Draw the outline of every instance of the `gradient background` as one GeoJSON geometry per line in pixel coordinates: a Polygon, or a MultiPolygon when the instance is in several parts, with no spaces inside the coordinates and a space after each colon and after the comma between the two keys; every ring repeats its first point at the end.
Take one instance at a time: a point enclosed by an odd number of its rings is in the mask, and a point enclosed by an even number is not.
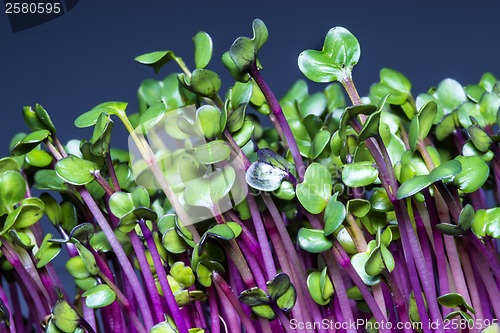
{"type": "MultiPolygon", "coordinates": [[[[140,1],[96,0],[81,0],[75,8],[54,20],[27,30],[13,33],[5,14],[0,12],[0,154],[8,154],[8,142],[15,133],[27,130],[22,118],[21,110],[23,105],[42,104],[52,116],[62,141],[90,136],[90,130],[74,129],[73,121],[78,115],[105,101],[116,100],[128,101],[130,114],[137,109],[136,90],[143,78],[156,77],[151,69],[133,62],[135,56],[152,51],[170,49],[185,59],[188,65],[193,67],[193,48],[191,38],[197,31],[204,30],[212,36],[214,43],[214,56],[208,68],[218,71],[223,79],[223,92],[233,81],[220,63],[220,57],[238,35],[252,36],[251,23],[255,17],[262,18],[269,28],[270,38],[259,56],[265,68],[263,74],[277,96],[281,96],[295,80],[303,77],[297,66],[297,56],[304,49],[321,48],[325,34],[334,25],[344,26],[356,35],[360,42],[362,50],[361,60],[354,70],[354,79],[362,96],[367,94],[370,84],[378,80],[378,72],[383,67],[391,67],[404,73],[412,82],[415,96],[447,77],[454,78],[463,84],[476,83],[484,71],[490,71],[500,77],[500,2],[480,0],[472,1],[324,1],[296,1],[278,2],[257,0],[244,2],[214,1],[171,1],[149,0],[140,1]]],[[[126,147],[126,136],[122,126],[115,126],[114,146],[126,147]]],[[[173,62],[163,68],[157,78],[161,78],[178,69],[173,62]]],[[[311,90],[317,90],[321,86],[311,85],[311,90]]]]}

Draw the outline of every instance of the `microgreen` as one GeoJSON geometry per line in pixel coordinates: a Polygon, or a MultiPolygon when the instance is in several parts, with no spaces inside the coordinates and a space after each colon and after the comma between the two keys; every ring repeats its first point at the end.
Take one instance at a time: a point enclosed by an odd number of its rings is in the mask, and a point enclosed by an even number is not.
{"type": "MultiPolygon", "coordinates": [[[[461,320],[487,332],[498,332],[493,320],[500,315],[498,240],[500,236],[500,82],[492,73],[483,74],[478,83],[465,85],[447,77],[424,93],[414,95],[409,77],[393,69],[384,68],[363,99],[354,86],[353,69],[361,57],[359,40],[342,26],[328,30],[321,50],[306,50],[298,56],[298,69],[311,81],[331,84],[318,91],[310,91],[306,80],[289,83],[290,89],[279,101],[261,74],[267,60],[261,54],[270,33],[261,19],[252,21],[253,37],[238,37],[220,59],[236,82],[222,82],[223,76],[210,69],[217,50],[206,31],[194,35],[194,68],[189,68],[176,51],[157,51],[138,56],[136,62],[153,68],[155,74],[168,70],[167,76],[145,79],[138,88],[138,110],[131,110],[127,102],[103,102],[75,119],[76,128],[93,127],[92,136],[60,143],[54,123],[42,105],[26,106],[21,111],[30,132],[17,134],[10,144],[11,156],[0,159],[0,331],[64,333],[132,332],[143,333],[290,332],[290,323],[314,323],[322,319],[332,323],[381,322],[379,333],[400,332],[386,324],[400,321],[407,329],[420,321],[424,332],[443,333],[446,320],[461,320]],[[112,148],[112,129],[121,122],[129,133],[129,151],[112,148]],[[63,261],[70,278],[63,284],[57,266],[63,261]],[[72,290],[61,289],[73,282],[72,290]]],[[[326,332],[316,325],[307,332],[326,332]]]]}

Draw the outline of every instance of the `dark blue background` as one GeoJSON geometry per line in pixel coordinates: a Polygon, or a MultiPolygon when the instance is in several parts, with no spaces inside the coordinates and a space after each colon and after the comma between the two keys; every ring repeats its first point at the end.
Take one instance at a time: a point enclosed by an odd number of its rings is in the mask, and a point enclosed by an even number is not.
{"type": "MultiPolygon", "coordinates": [[[[500,6],[498,1],[348,1],[254,1],[240,2],[218,1],[155,1],[81,0],[77,6],[63,16],[28,30],[12,33],[5,13],[0,13],[0,153],[6,154],[8,142],[16,132],[26,130],[21,115],[22,106],[39,102],[50,112],[64,143],[71,138],[88,136],[90,132],[73,128],[73,121],[77,116],[104,101],[121,100],[130,102],[130,112],[135,112],[137,87],[143,79],[154,76],[153,71],[134,62],[133,58],[141,53],[171,48],[192,66],[192,36],[201,29],[211,34],[215,43],[214,58],[209,68],[220,71],[226,89],[232,81],[218,61],[221,55],[238,35],[251,36],[251,21],[256,17],[263,19],[269,27],[270,38],[261,55],[265,78],[279,97],[294,81],[302,76],[296,64],[298,54],[304,49],[321,47],[326,32],[335,25],[345,26],[358,37],[362,48],[361,60],[354,72],[354,78],[362,95],[367,93],[370,84],[378,80],[378,72],[383,67],[392,67],[406,74],[413,83],[414,96],[447,77],[452,77],[464,84],[477,82],[484,71],[491,71],[499,77],[500,24],[498,18],[500,6]]],[[[115,126],[118,132],[113,143],[122,147],[126,145],[125,133],[121,126],[115,126]]],[[[172,71],[178,71],[174,64],[169,64],[158,75],[162,78],[172,71]]]]}

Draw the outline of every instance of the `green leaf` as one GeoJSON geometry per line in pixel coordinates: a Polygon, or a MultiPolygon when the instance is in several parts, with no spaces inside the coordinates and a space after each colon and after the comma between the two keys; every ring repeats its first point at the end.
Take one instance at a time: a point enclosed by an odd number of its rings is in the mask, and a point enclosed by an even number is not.
{"type": "Polygon", "coordinates": [[[347,206],[346,207],[348,212],[353,214],[355,217],[359,217],[360,218],[365,216],[370,210],[371,206],[370,201],[362,199],[352,199],[347,202],[347,206]]]}
{"type": "Polygon", "coordinates": [[[419,140],[424,140],[427,136],[431,129],[436,117],[437,113],[437,105],[434,101],[430,101],[423,106],[422,107],[417,115],[419,124],[418,136],[419,140]]]}
{"type": "Polygon", "coordinates": [[[358,253],[352,256],[351,261],[351,263],[354,268],[362,280],[366,285],[371,286],[378,284],[380,282],[380,278],[377,276],[371,276],[366,273],[365,268],[370,257],[370,253],[366,252],[363,253],[358,253]]]}
{"type": "Polygon", "coordinates": [[[344,165],[342,172],[342,180],[344,184],[350,187],[361,187],[369,185],[373,183],[378,177],[378,169],[374,166],[372,162],[366,161],[361,162],[356,162],[344,165]]]}
{"type": "Polygon", "coordinates": [[[235,238],[236,236],[232,229],[229,225],[225,224],[218,224],[208,229],[206,232],[210,237],[217,238],[224,240],[231,240],[235,238]]]}
{"type": "MultiPolygon", "coordinates": [[[[382,258],[384,262],[384,264],[388,271],[391,272],[394,270],[395,266],[395,262],[394,258],[391,253],[384,244],[380,244],[382,258]]],[[[390,230],[389,228],[386,230],[390,230]]]]}
{"type": "Polygon", "coordinates": [[[474,219],[475,212],[473,207],[469,204],[466,204],[460,213],[459,217],[458,224],[462,230],[466,231],[470,229],[472,226],[474,219]]]}
{"type": "Polygon", "coordinates": [[[500,207],[494,207],[496,208],[486,209],[487,210],[481,209],[477,210],[475,216],[473,224],[472,229],[475,234],[480,237],[489,236],[496,239],[500,238],[500,207]]]}
{"type": "Polygon", "coordinates": [[[381,115],[381,110],[377,111],[378,112],[373,113],[369,116],[358,136],[358,142],[360,143],[369,138],[374,136],[379,135],[379,130],[381,115]]]}
{"type": "Polygon", "coordinates": [[[25,161],[32,166],[40,168],[50,165],[53,159],[51,155],[45,151],[40,149],[33,149],[25,155],[25,161]]]}
{"type": "Polygon", "coordinates": [[[290,288],[291,284],[289,276],[285,273],[279,273],[271,280],[266,283],[267,287],[267,290],[271,299],[274,300],[278,299],[280,297],[285,294],[288,289],[290,288]]]}
{"type": "Polygon", "coordinates": [[[79,326],[80,318],[76,311],[64,300],[58,300],[52,309],[52,320],[55,325],[59,329],[63,332],[68,333],[73,333],[79,326]]]}
{"type": "Polygon", "coordinates": [[[43,201],[44,205],[44,211],[47,216],[53,225],[55,226],[59,225],[62,219],[62,210],[61,208],[55,199],[48,193],[45,192],[40,195],[40,199],[43,201]]]}
{"type": "Polygon", "coordinates": [[[101,113],[98,119],[94,128],[93,134],[90,140],[92,144],[90,149],[92,153],[97,156],[104,156],[109,153],[110,146],[111,134],[113,126],[113,123],[109,115],[105,113],[101,113]]]}
{"type": "Polygon", "coordinates": [[[209,63],[212,56],[212,49],[213,47],[211,38],[206,32],[200,31],[192,39],[194,43],[195,50],[194,59],[196,68],[199,69],[205,68],[209,63]]]}
{"type": "Polygon", "coordinates": [[[202,96],[208,97],[212,97],[216,95],[221,87],[221,80],[217,73],[210,70],[204,69],[196,69],[192,74],[190,78],[189,87],[193,92],[202,96]]]}
{"type": "Polygon", "coordinates": [[[197,160],[202,163],[208,165],[217,163],[225,160],[229,157],[231,153],[231,149],[225,141],[221,140],[215,140],[199,146],[195,148],[194,155],[197,160]]]}
{"type": "Polygon", "coordinates": [[[211,209],[215,204],[229,193],[236,179],[236,173],[232,167],[227,167],[222,170],[218,170],[212,173],[207,177],[194,179],[188,182],[185,187],[184,196],[186,203],[193,206],[204,207],[211,209]]]}
{"type": "Polygon", "coordinates": [[[482,152],[487,152],[492,144],[492,140],[486,132],[477,126],[473,125],[467,128],[467,132],[472,142],[477,149],[482,152]]]}
{"type": "Polygon", "coordinates": [[[242,291],[238,297],[239,301],[251,307],[259,305],[268,304],[270,304],[270,300],[268,295],[261,289],[257,287],[255,287],[242,291]]]}
{"type": "Polygon", "coordinates": [[[452,236],[460,236],[464,234],[464,231],[460,229],[457,225],[446,223],[440,223],[436,225],[436,227],[441,233],[452,236]]]}
{"type": "Polygon", "coordinates": [[[265,319],[271,320],[276,319],[277,315],[270,305],[269,305],[263,304],[265,305],[258,305],[251,308],[252,312],[256,314],[256,315],[265,319]]]}
{"type": "Polygon", "coordinates": [[[413,153],[415,152],[419,137],[420,127],[419,121],[418,117],[413,117],[413,118],[410,124],[408,134],[408,139],[411,152],[413,153]]]}
{"type": "Polygon", "coordinates": [[[297,198],[307,211],[314,214],[319,214],[324,210],[331,197],[332,187],[332,183],[331,176],[328,170],[324,165],[317,163],[312,163],[307,169],[304,176],[304,180],[302,183],[298,184],[296,190],[297,198]]]}
{"type": "Polygon", "coordinates": [[[115,192],[109,199],[109,207],[111,211],[116,217],[121,218],[130,212],[135,208],[134,202],[132,198],[132,194],[123,192],[115,192]]]}
{"type": "Polygon", "coordinates": [[[9,170],[0,174],[0,215],[2,215],[6,212],[11,211],[13,206],[15,205],[23,199],[26,193],[26,183],[24,177],[17,171],[9,170]]]}
{"type": "Polygon", "coordinates": [[[78,241],[75,241],[75,244],[78,251],[82,259],[86,269],[89,273],[93,275],[97,275],[99,271],[94,257],[92,253],[83,245],[78,241]]]}
{"type": "Polygon", "coordinates": [[[232,77],[240,83],[246,83],[250,80],[250,75],[246,72],[242,72],[235,63],[231,57],[229,51],[224,53],[221,60],[223,64],[226,68],[232,77]]]}
{"type": "Polygon", "coordinates": [[[84,279],[90,277],[91,275],[86,268],[82,258],[78,256],[77,256],[70,258],[66,263],[66,268],[70,274],[72,276],[76,279],[84,279]]]}
{"type": "Polygon", "coordinates": [[[457,174],[454,178],[454,183],[462,192],[467,193],[472,193],[482,187],[488,178],[490,170],[487,163],[483,161],[480,157],[474,156],[459,156],[455,159],[460,162],[462,168],[461,172],[457,174]]]}
{"type": "Polygon", "coordinates": [[[305,228],[300,228],[297,235],[297,240],[300,247],[306,251],[312,253],[321,253],[330,249],[333,245],[332,241],[326,237],[324,231],[320,230],[311,229],[305,228]]]}
{"type": "Polygon", "coordinates": [[[418,176],[415,176],[409,179],[402,184],[397,191],[396,196],[398,200],[409,197],[419,192],[423,189],[429,186],[433,183],[432,179],[427,175],[422,175],[418,176]]]}
{"type": "Polygon", "coordinates": [[[233,138],[237,145],[241,147],[242,147],[247,144],[252,137],[254,133],[255,126],[253,122],[248,120],[245,120],[242,127],[237,131],[233,134],[233,138]]]}
{"type": "Polygon", "coordinates": [[[299,56],[298,61],[299,68],[307,78],[315,82],[321,82],[344,81],[351,76],[352,69],[359,59],[360,55],[360,48],[359,43],[355,36],[346,29],[341,27],[334,27],[327,32],[322,51],[310,50],[303,51],[299,56]]]}
{"type": "Polygon", "coordinates": [[[462,167],[460,162],[456,160],[451,160],[443,163],[431,171],[428,176],[430,181],[433,183],[439,181],[447,182],[453,180],[454,176],[458,174],[462,171],[462,167]]]}
{"type": "Polygon", "coordinates": [[[85,297],[85,302],[86,306],[92,309],[99,308],[107,306],[111,304],[115,301],[116,297],[115,293],[108,285],[104,284],[100,284],[83,293],[82,296],[85,297]]]}
{"type": "Polygon", "coordinates": [[[17,171],[19,170],[19,165],[16,159],[9,157],[5,157],[0,159],[0,174],[1,174],[6,171],[10,170],[17,171]]]}
{"type": "Polygon", "coordinates": [[[41,143],[52,134],[47,130],[43,129],[28,134],[11,149],[12,156],[18,156],[26,154],[37,147],[41,143]]]}
{"type": "Polygon", "coordinates": [[[452,79],[446,79],[441,81],[437,88],[434,96],[438,99],[444,110],[444,114],[446,115],[452,112],[464,102],[468,99],[462,86],[456,81],[452,79]]]}
{"type": "Polygon", "coordinates": [[[317,304],[322,305],[326,305],[330,302],[331,296],[326,298],[324,298],[324,294],[320,282],[322,273],[317,271],[312,271],[314,272],[309,273],[307,280],[307,286],[310,294],[313,299],[317,304]]]}
{"type": "Polygon", "coordinates": [[[171,267],[169,274],[178,282],[185,288],[189,288],[190,287],[194,284],[195,280],[195,276],[190,266],[185,266],[183,262],[179,261],[174,263],[171,267]]]}
{"type": "Polygon", "coordinates": [[[245,37],[240,37],[236,39],[230,48],[229,55],[232,60],[240,72],[244,72],[252,63],[256,61],[256,57],[258,52],[268,39],[268,31],[266,26],[263,21],[259,19],[255,19],[252,24],[253,33],[254,35],[252,39],[245,37]]]}
{"type": "Polygon", "coordinates": [[[403,105],[408,99],[411,94],[411,84],[407,78],[402,74],[395,70],[387,68],[383,68],[380,72],[380,82],[373,85],[370,90],[371,94],[380,99],[388,95],[387,102],[394,105],[403,105]]]}
{"type": "Polygon", "coordinates": [[[175,55],[172,51],[166,50],[168,51],[158,51],[141,55],[135,58],[135,62],[146,65],[154,68],[155,73],[158,73],[162,66],[170,61],[175,59],[175,55]]]}
{"type": "Polygon", "coordinates": [[[474,314],[475,312],[471,305],[469,304],[468,303],[462,295],[457,293],[448,293],[437,298],[438,303],[446,307],[451,308],[460,307],[464,307],[472,313],[474,314]]]}
{"type": "Polygon", "coordinates": [[[19,214],[17,215],[14,224],[14,228],[19,229],[28,228],[37,222],[43,217],[44,209],[44,205],[43,201],[36,197],[28,198],[22,200],[21,205],[17,209],[19,210],[19,214]]]}
{"type": "Polygon", "coordinates": [[[120,117],[125,116],[125,110],[128,104],[129,103],[123,102],[106,102],[96,106],[89,111],[81,115],[76,119],[74,123],[76,127],[81,128],[89,127],[95,125],[101,113],[106,113],[109,115],[116,115],[120,117]]]}
{"type": "Polygon", "coordinates": [[[53,134],[56,134],[56,130],[54,125],[48,113],[40,104],[36,103],[35,106],[35,113],[38,119],[44,124],[44,128],[48,130],[53,134]]]}
{"type": "MultiPolygon", "coordinates": [[[[179,333],[179,332],[175,323],[171,317],[169,316],[165,316],[166,320],[163,322],[159,323],[152,327],[150,331],[147,333],[179,333]]],[[[204,332],[200,332],[198,333],[202,333],[204,332]]]]}
{"type": "Polygon", "coordinates": [[[54,170],[47,169],[37,170],[34,177],[35,181],[34,186],[40,190],[49,190],[58,191],[62,192],[67,190],[67,186],[64,182],[57,174],[54,170]]]}
{"type": "Polygon", "coordinates": [[[276,305],[283,311],[287,313],[291,311],[293,308],[296,302],[297,296],[295,287],[291,284],[290,285],[288,289],[287,289],[285,293],[276,299],[276,305]]]}
{"type": "Polygon", "coordinates": [[[176,228],[172,227],[167,230],[163,235],[162,240],[163,245],[166,249],[168,252],[176,254],[182,253],[186,251],[188,247],[188,246],[184,240],[177,232],[176,228]]]}
{"type": "Polygon", "coordinates": [[[346,209],[343,204],[332,197],[326,206],[324,218],[325,222],[325,226],[324,231],[326,237],[334,233],[334,231],[338,229],[338,227],[342,224],[346,217],[346,209]]]}
{"type": "Polygon", "coordinates": [[[53,134],[55,134],[55,129],[47,113],[40,105],[36,104],[34,109],[30,106],[23,106],[23,117],[27,125],[31,131],[47,130],[53,134]]]}
{"type": "Polygon", "coordinates": [[[57,162],[55,166],[55,170],[57,174],[61,179],[70,184],[77,185],[84,185],[89,183],[94,180],[94,176],[95,172],[99,170],[99,166],[95,163],[81,158],[73,155],[62,159],[57,162]]]}
{"type": "Polygon", "coordinates": [[[369,208],[371,207],[374,211],[385,212],[393,211],[394,209],[393,205],[388,197],[387,193],[386,192],[383,188],[375,188],[373,193],[370,197],[370,199],[369,204],[370,202],[369,208]]]}
{"type": "Polygon", "coordinates": [[[205,137],[210,140],[214,138],[221,133],[224,128],[221,125],[221,114],[220,110],[210,105],[204,105],[197,109],[196,116],[196,121],[202,132],[205,137]]]}
{"type": "Polygon", "coordinates": [[[372,276],[376,276],[381,273],[384,269],[385,267],[383,259],[381,253],[381,247],[379,246],[372,251],[371,252],[365,264],[365,271],[368,275],[372,276]]]}
{"type": "Polygon", "coordinates": [[[70,238],[74,238],[83,243],[87,243],[94,233],[94,225],[90,223],[86,222],[77,225],[72,229],[68,236],[70,238]]]}
{"type": "Polygon", "coordinates": [[[315,159],[321,154],[328,144],[332,135],[326,130],[320,130],[315,136],[310,147],[310,150],[308,155],[310,159],[315,159]]]}

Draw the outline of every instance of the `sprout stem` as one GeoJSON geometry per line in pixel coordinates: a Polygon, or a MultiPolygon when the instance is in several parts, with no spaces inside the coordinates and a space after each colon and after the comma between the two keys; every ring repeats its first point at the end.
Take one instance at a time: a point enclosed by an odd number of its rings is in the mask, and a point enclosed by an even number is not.
{"type": "Polygon", "coordinates": [[[156,323],[162,322],[164,320],[163,315],[164,311],[162,305],[159,293],[155,283],[153,274],[152,273],[145,254],[143,246],[136,232],[134,230],[129,233],[130,240],[143,275],[144,283],[147,289],[153,308],[154,313],[156,318],[156,323]]]}
{"type": "Polygon", "coordinates": [[[249,72],[251,76],[255,81],[261,90],[269,104],[271,110],[276,119],[279,124],[287,143],[296,166],[299,181],[302,182],[305,171],[305,166],[300,153],[297,143],[289,125],[285,117],[282,109],[272,91],[262,77],[255,62],[249,66],[249,72]]]}
{"type": "MultiPolygon", "coordinates": [[[[87,189],[79,186],[78,191],[95,218],[96,221],[108,240],[125,275],[131,285],[137,300],[146,300],[146,296],[138,278],[125,252],[105,217],[90,194],[87,189]]],[[[148,311],[149,307],[140,307],[139,309],[141,313],[147,329],[151,328],[154,325],[150,311],[148,311]]]]}
{"type": "Polygon", "coordinates": [[[215,271],[212,272],[212,277],[214,284],[220,296],[222,294],[226,296],[240,318],[241,321],[246,330],[246,333],[257,333],[250,319],[245,312],[239,301],[236,297],[234,293],[231,288],[219,273],[215,271]]]}
{"type": "Polygon", "coordinates": [[[178,306],[169,283],[163,264],[154,240],[152,233],[147,226],[144,220],[140,219],[138,222],[145,239],[153,261],[161,287],[165,296],[169,309],[176,324],[180,333],[188,333],[188,329],[185,322],[181,312],[178,306]]]}

